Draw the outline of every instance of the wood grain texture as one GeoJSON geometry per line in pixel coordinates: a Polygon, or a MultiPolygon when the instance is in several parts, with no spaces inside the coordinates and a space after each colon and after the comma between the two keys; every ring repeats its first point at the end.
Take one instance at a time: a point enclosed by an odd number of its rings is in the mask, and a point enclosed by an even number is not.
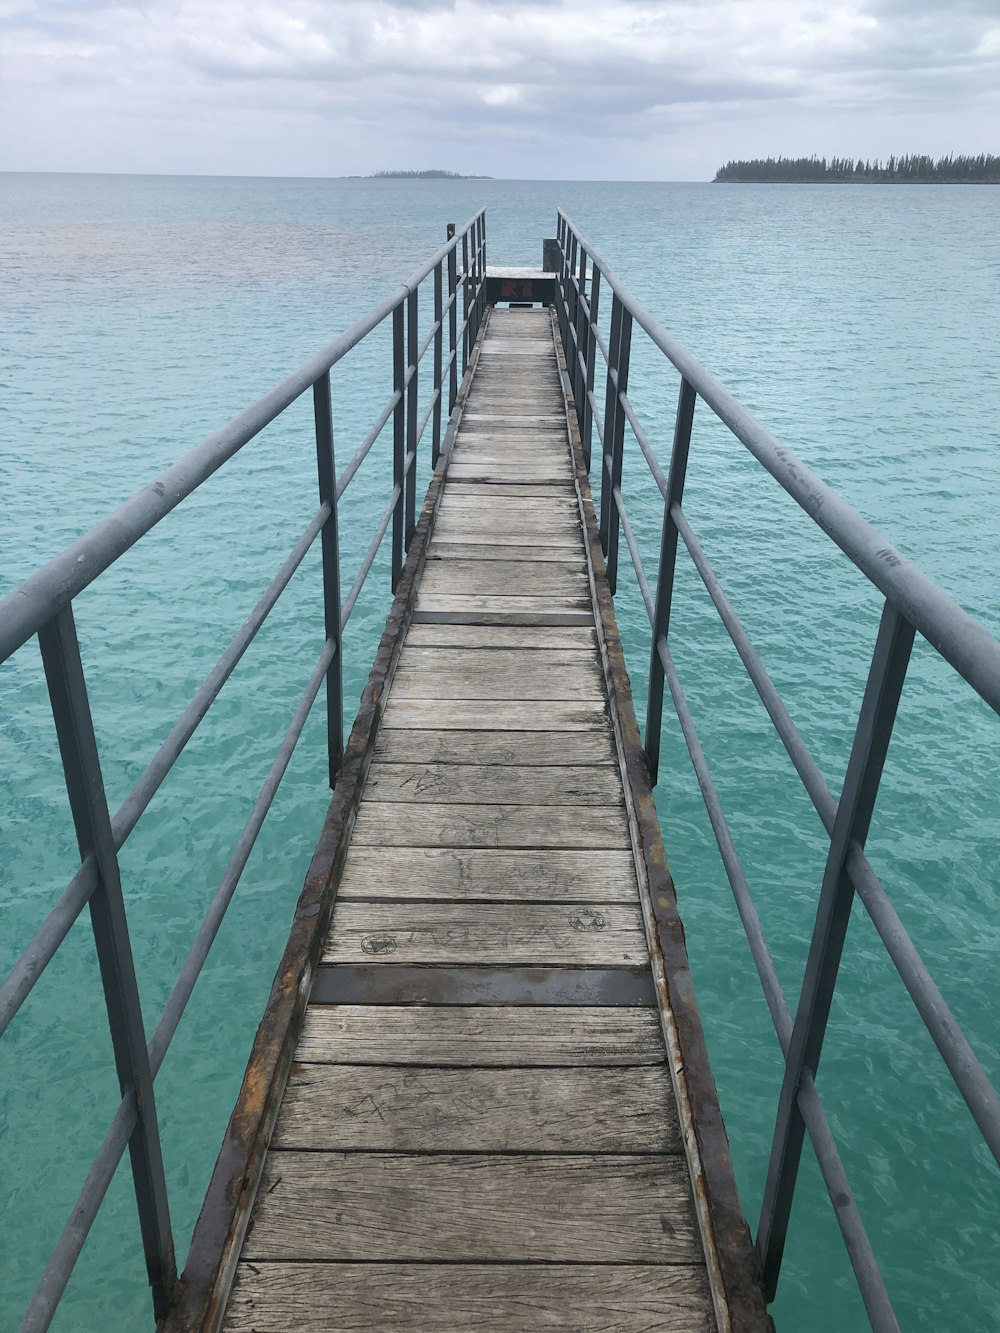
{"type": "Polygon", "coordinates": [[[539,965],[613,967],[645,964],[647,957],[645,934],[638,904],[572,904],[417,902],[410,900],[396,903],[339,901],[321,959],[326,964],[345,963],[539,965]]]}
{"type": "MultiPolygon", "coordinates": [[[[418,650],[439,653],[443,659],[439,666],[422,661],[400,663],[391,688],[396,698],[464,700],[547,700],[604,702],[604,681],[596,661],[575,654],[575,662],[560,665],[542,659],[542,653],[502,656],[504,650],[497,650],[495,662],[487,660],[494,650],[484,650],[481,660],[445,661],[463,650],[418,650]]],[[[472,650],[469,658],[479,650],[472,650]]]]}
{"type": "Polygon", "coordinates": [[[695,1264],[702,1259],[684,1161],[673,1155],[626,1156],[437,1154],[418,1156],[377,1153],[284,1152],[269,1154],[243,1254],[244,1260],[519,1262],[568,1261],[599,1263],[695,1264]]]}
{"type": "Polygon", "coordinates": [[[680,1153],[683,1147],[666,1066],[617,1069],[590,1068],[452,1069],[298,1064],[293,1067],[271,1148],[286,1150],[367,1150],[414,1151],[680,1153]]]}
{"type": "Polygon", "coordinates": [[[657,1011],[641,1008],[525,1006],[502,1008],[479,1006],[419,1006],[309,1005],[295,1058],[308,1063],[430,1065],[461,1067],[604,1066],[660,1065],[666,1059],[657,1011]]]}
{"type": "Polygon", "coordinates": [[[534,708],[530,702],[502,700],[491,701],[487,709],[480,700],[407,699],[390,694],[383,720],[383,727],[411,729],[500,731],[543,731],[598,730],[605,734],[610,734],[606,718],[606,705],[591,702],[541,701],[534,708]]]}
{"type": "MultiPolygon", "coordinates": [[[[454,543],[495,547],[506,547],[510,553],[514,550],[511,539],[499,540],[496,535],[488,532],[472,531],[464,535],[450,536],[436,527],[432,540],[431,549],[449,546],[454,543]]],[[[567,534],[541,532],[533,542],[532,549],[543,546],[557,548],[563,551],[570,549],[574,552],[584,552],[579,531],[570,530],[567,534]]],[[[508,554],[507,559],[513,558],[508,554]]]]}
{"type": "Polygon", "coordinates": [[[391,763],[408,764],[432,762],[444,764],[487,766],[510,765],[545,767],[587,766],[592,773],[596,766],[614,762],[610,737],[598,731],[573,730],[560,732],[502,731],[435,731],[383,728],[375,743],[374,758],[391,763]]]}
{"type": "Polygon", "coordinates": [[[518,597],[564,598],[586,595],[589,601],[589,586],[585,572],[551,564],[523,565],[513,561],[482,562],[453,559],[446,562],[427,562],[421,584],[421,594],[467,594],[477,596],[509,596],[515,588],[518,597]]]}
{"type": "Polygon", "coordinates": [[[408,846],[615,849],[625,849],[631,846],[623,808],[601,809],[594,807],[533,807],[499,804],[467,805],[429,804],[415,805],[363,799],[356,821],[352,843],[359,846],[408,846]]]}
{"type": "Polygon", "coordinates": [[[517,618],[523,615],[549,616],[571,612],[592,615],[592,605],[588,588],[581,587],[579,594],[565,592],[558,595],[524,596],[464,592],[422,591],[418,594],[415,610],[425,612],[460,612],[466,614],[480,613],[505,616],[509,618],[505,623],[519,623],[517,618]]]}
{"type": "Polygon", "coordinates": [[[441,625],[413,623],[408,629],[405,648],[433,648],[442,647],[535,650],[580,651],[597,654],[595,630],[580,627],[566,626],[534,627],[528,633],[524,627],[509,626],[441,625]]]}
{"type": "Polygon", "coordinates": [[[706,1276],[700,1267],[664,1266],[511,1265],[306,1264],[261,1262],[240,1264],[224,1333],[369,1333],[373,1330],[404,1330],[411,1333],[524,1333],[528,1330],[562,1330],[589,1333],[715,1333],[706,1276]]]}
{"type": "MultiPolygon", "coordinates": [[[[463,646],[427,648],[411,641],[408,635],[399,659],[399,666],[410,671],[441,670],[465,672],[478,678],[491,672],[499,674],[542,671],[583,671],[592,666],[594,671],[598,671],[599,658],[595,646],[589,659],[574,651],[557,648],[526,647],[522,645],[481,647],[463,646]]],[[[527,630],[522,633],[522,640],[534,640],[537,631],[527,630]]]]}
{"type": "Polygon", "coordinates": [[[630,851],[466,849],[366,847],[352,846],[338,892],[338,901],[345,902],[355,899],[477,900],[519,902],[544,901],[605,902],[637,902],[636,879],[630,851]]]}
{"type": "Polygon", "coordinates": [[[519,483],[560,482],[570,475],[568,464],[555,464],[547,465],[541,462],[524,463],[516,461],[501,462],[473,461],[460,461],[456,459],[449,467],[449,472],[458,481],[493,483],[519,483]]]}
{"type": "Polygon", "coordinates": [[[432,543],[428,556],[428,560],[445,560],[449,559],[472,560],[514,561],[522,566],[529,563],[548,562],[563,564],[577,571],[586,572],[582,548],[578,550],[571,546],[518,547],[514,548],[507,544],[447,542],[443,540],[432,543]]]}
{"type": "Polygon", "coordinates": [[[623,804],[623,796],[620,778],[615,768],[608,763],[583,766],[465,765],[434,763],[389,763],[375,761],[367,778],[366,797],[381,801],[468,803],[515,802],[531,806],[568,804],[574,806],[592,805],[604,807],[623,804]]]}

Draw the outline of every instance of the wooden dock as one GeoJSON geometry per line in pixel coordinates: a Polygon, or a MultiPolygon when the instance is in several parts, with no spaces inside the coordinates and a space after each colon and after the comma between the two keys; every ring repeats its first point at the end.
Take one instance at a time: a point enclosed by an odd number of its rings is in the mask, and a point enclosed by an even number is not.
{"type": "Polygon", "coordinates": [[[230,1260],[215,1270],[217,1319],[229,1333],[355,1329],[470,1330],[726,1330],[770,1327],[750,1279],[749,1244],[738,1225],[723,1235],[736,1203],[722,1129],[695,1123],[715,1088],[694,1090],[684,1067],[685,1018],[671,1011],[670,986],[688,987],[687,974],[665,977],[684,942],[661,945],[656,921],[675,909],[649,795],[627,743],[634,718],[595,540],[592,505],[566,409],[566,393],[549,310],[491,309],[463,390],[464,408],[445,476],[432,486],[382,655],[386,665],[353,779],[359,798],[322,849],[336,904],[310,986],[281,1098],[257,1135],[260,1163],[238,1186],[246,1216],[229,1235],[230,1260]]]}

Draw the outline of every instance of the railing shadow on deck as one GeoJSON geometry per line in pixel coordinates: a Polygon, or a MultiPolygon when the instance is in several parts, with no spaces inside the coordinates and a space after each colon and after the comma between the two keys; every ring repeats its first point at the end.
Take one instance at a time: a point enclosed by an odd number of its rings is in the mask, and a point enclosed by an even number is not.
{"type": "Polygon", "coordinates": [[[817,1089],[816,1078],[854,897],[861,901],[992,1154],[1000,1163],[1000,1099],[941,994],[864,852],[915,634],[919,632],[993,710],[1000,714],[1000,643],[900,553],[765,428],[686,351],[633,295],[562,212],[556,221],[559,250],[556,309],[587,470],[595,436],[601,450],[600,531],[611,593],[617,588],[619,535],[624,535],[651,629],[645,748],[651,779],[657,781],[665,681],[669,689],[783,1055],[784,1068],[755,1247],[767,1301],[775,1297],[805,1134],[810,1137],[870,1322],[877,1331],[899,1327],[817,1089]],[[836,801],[714,571],[682,507],[695,408],[699,398],[886,599],[840,798],[836,801]],[[830,839],[799,1000],[793,1013],[786,998],[672,657],[669,640],[678,540],[682,541],[830,839]],[[680,374],[670,467],[664,472],[628,394],[632,329],[637,328],[680,374]],[[625,428],[630,427],[664,502],[655,587],[648,577],[622,489],[625,428]],[[608,337],[599,325],[609,293],[611,304],[608,337]]]}
{"type": "Polygon", "coordinates": [[[80,867],[0,987],[0,1036],[6,1030],[88,904],[122,1098],[23,1320],[22,1331],[47,1329],[123,1155],[129,1149],[144,1256],[157,1320],[167,1312],[178,1280],[153,1085],[317,696],[326,683],[329,778],[332,787],[344,748],[343,633],[390,524],[392,589],[396,588],[416,523],[417,449],[431,426],[430,463],[435,470],[448,443],[448,426],[485,310],[486,226],[482,210],[458,230],[449,223],[447,242],[408,279],[339,337],[0,601],[0,665],[35,636],[39,643],[81,861],[80,867]],[[73,608],[73,599],[300,397],[312,391],[320,507],[267,588],[114,816],[108,808],[73,608]],[[314,543],[321,538],[326,641],[151,1038],[143,1020],[118,861],[119,852],[314,543]],[[393,392],[346,467],[338,475],[334,451],[331,369],[391,316],[393,392]],[[393,475],[389,498],[347,596],[341,597],[338,503],[389,421],[393,432],[393,475]],[[432,357],[432,390],[420,417],[419,369],[429,351],[432,357]],[[420,292],[430,285],[434,321],[422,340],[419,331],[420,292]]]}

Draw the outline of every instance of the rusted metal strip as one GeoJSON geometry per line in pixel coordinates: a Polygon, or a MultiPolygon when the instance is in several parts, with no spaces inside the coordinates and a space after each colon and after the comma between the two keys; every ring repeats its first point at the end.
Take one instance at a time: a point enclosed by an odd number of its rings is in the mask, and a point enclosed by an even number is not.
{"type": "MultiPolygon", "coordinates": [[[[197,1223],[174,1306],[158,1324],[158,1333],[218,1333],[229,1293],[319,962],[386,700],[413,611],[435,518],[444,488],[448,456],[433,475],[338,774],[331,804],[294,913],[291,929],[251,1051],[247,1069],[197,1223]]],[[[452,416],[461,414],[489,319],[483,325],[452,416]]]]}
{"type": "Polygon", "coordinates": [[[667,863],[602,552],[598,527],[565,359],[553,314],[553,334],[566,404],[566,416],[575,464],[576,483],[589,558],[595,612],[618,750],[654,977],[668,1055],[720,1333],[774,1333],[754,1261],[749,1231],[739,1200],[726,1134],[691,977],[683,925],[678,911],[675,888],[667,863]]]}

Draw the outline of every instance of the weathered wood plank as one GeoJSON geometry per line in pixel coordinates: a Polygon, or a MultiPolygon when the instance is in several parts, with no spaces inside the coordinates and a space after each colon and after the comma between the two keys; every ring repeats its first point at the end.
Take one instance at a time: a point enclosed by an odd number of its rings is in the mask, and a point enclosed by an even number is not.
{"type": "Polygon", "coordinates": [[[409,628],[406,640],[406,648],[465,647],[518,649],[526,652],[551,650],[593,653],[596,649],[596,636],[594,630],[582,627],[566,626],[541,626],[528,629],[515,626],[486,626],[413,623],[409,628]]]}
{"type": "Polygon", "coordinates": [[[399,903],[338,901],[321,961],[328,964],[351,963],[544,965],[608,967],[641,965],[648,956],[639,905],[613,904],[592,905],[578,904],[415,902],[408,900],[399,903]]]}
{"type": "Polygon", "coordinates": [[[587,702],[545,701],[536,709],[527,708],[523,702],[498,700],[485,707],[481,701],[430,699],[403,699],[390,694],[382,724],[386,728],[449,730],[508,731],[539,731],[598,730],[607,735],[606,705],[587,702]]]}
{"type": "Polygon", "coordinates": [[[357,899],[459,900],[593,902],[636,902],[637,893],[634,869],[630,851],[553,849],[544,850],[365,847],[352,845],[338,892],[338,901],[357,899]]]}
{"type": "MultiPolygon", "coordinates": [[[[465,534],[449,535],[445,528],[456,525],[449,522],[435,529],[431,546],[431,550],[456,543],[485,545],[490,547],[505,546],[509,553],[507,558],[514,558],[515,540],[506,530],[500,537],[493,531],[484,531],[478,526],[471,526],[465,534]]],[[[563,552],[571,550],[575,553],[583,548],[579,528],[575,531],[569,526],[566,531],[554,533],[539,529],[532,534],[530,545],[532,549],[551,547],[563,552]]]]}
{"type": "Polygon", "coordinates": [[[502,497],[508,510],[516,510],[523,499],[544,500],[549,497],[567,501],[575,499],[571,471],[560,463],[550,463],[543,460],[493,459],[472,454],[458,459],[451,466],[449,480],[454,497],[478,496],[502,497]]]}
{"type": "Polygon", "coordinates": [[[482,1265],[274,1263],[240,1264],[224,1328],[225,1333],[364,1333],[374,1330],[405,1330],[409,1333],[525,1333],[526,1329],[564,1330],[585,1333],[715,1333],[707,1281],[702,1268],[691,1266],[586,1266],[582,1264],[482,1265]]]}
{"type": "MultiPolygon", "coordinates": [[[[549,700],[602,702],[604,697],[603,678],[596,663],[578,654],[576,665],[565,666],[531,662],[528,654],[517,654],[526,663],[521,671],[505,662],[468,665],[443,663],[439,668],[424,663],[400,665],[393,682],[393,691],[397,698],[517,700],[527,697],[535,701],[549,700]]],[[[448,655],[451,649],[423,650],[448,655]]]]}
{"type": "Polygon", "coordinates": [[[295,1058],[310,1063],[432,1065],[460,1067],[613,1066],[661,1064],[666,1060],[658,1013],[653,1009],[639,1008],[522,1006],[512,1007],[457,1006],[311,1005],[308,1010],[295,1058]]]}
{"type": "Polygon", "coordinates": [[[499,428],[519,428],[528,431],[565,427],[565,412],[556,412],[549,415],[539,414],[520,414],[512,411],[497,413],[478,413],[470,409],[463,413],[462,425],[483,424],[499,428]]]}
{"type": "MultiPolygon", "coordinates": [[[[438,612],[483,613],[482,623],[518,623],[521,615],[541,616],[540,624],[555,616],[570,612],[590,616],[592,606],[588,588],[586,594],[572,595],[568,594],[531,596],[461,593],[450,593],[435,591],[419,592],[415,609],[422,612],[438,612]],[[497,620],[498,615],[510,617],[507,621],[497,620]]],[[[525,619],[526,624],[536,623],[525,619]]]]}
{"type": "Polygon", "coordinates": [[[446,730],[438,731],[385,728],[380,731],[375,748],[375,760],[405,764],[432,762],[459,765],[507,765],[562,766],[588,765],[592,772],[596,767],[615,763],[610,734],[605,732],[576,730],[558,732],[446,730]]]}
{"type": "MultiPolygon", "coordinates": [[[[469,605],[469,599],[448,606],[448,599],[434,598],[425,608],[415,609],[413,619],[414,623],[445,623],[473,625],[501,625],[530,627],[545,626],[593,626],[593,614],[584,607],[547,609],[496,609],[495,599],[481,599],[478,606],[469,605]]],[[[546,604],[539,598],[536,603],[544,608],[546,604]]]]}
{"type": "Polygon", "coordinates": [[[696,1264],[702,1259],[695,1223],[685,1163],[675,1155],[624,1156],[435,1154],[414,1156],[385,1153],[270,1153],[243,1253],[244,1260],[369,1261],[564,1261],[696,1264]]]}
{"type": "MultiPolygon", "coordinates": [[[[408,635],[400,657],[399,666],[408,670],[441,670],[463,672],[479,677],[491,672],[498,674],[543,672],[600,670],[596,648],[589,657],[576,651],[557,648],[528,648],[519,644],[513,647],[473,647],[427,648],[411,642],[408,635]]],[[[525,638],[534,637],[534,631],[523,631],[525,638]]]]}
{"type": "Polygon", "coordinates": [[[680,1153],[683,1149],[673,1096],[665,1066],[622,1069],[452,1069],[298,1064],[294,1065],[271,1147],[283,1150],[369,1150],[412,1151],[680,1153]]]}
{"type": "Polygon", "coordinates": [[[439,802],[456,803],[494,803],[515,800],[526,805],[594,805],[603,807],[623,803],[621,782],[616,768],[609,763],[581,766],[464,765],[420,762],[390,763],[376,761],[369,771],[365,794],[372,799],[413,803],[439,802]]]}
{"type": "Polygon", "coordinates": [[[467,805],[428,804],[418,805],[362,800],[351,843],[361,846],[412,846],[612,849],[629,847],[628,830],[623,810],[591,807],[533,807],[501,804],[467,805]]]}
{"type": "Polygon", "coordinates": [[[491,545],[506,545],[512,550],[518,547],[550,546],[578,551],[580,543],[580,526],[568,520],[549,525],[519,520],[516,524],[501,523],[496,515],[484,515],[481,521],[474,516],[456,513],[441,516],[435,529],[435,541],[453,541],[491,545]]]}
{"type": "Polygon", "coordinates": [[[584,552],[570,545],[558,546],[523,546],[513,547],[509,544],[467,543],[443,540],[436,540],[429,545],[428,560],[496,560],[509,562],[513,560],[520,564],[535,563],[557,563],[567,565],[578,571],[585,571],[584,552]]]}

